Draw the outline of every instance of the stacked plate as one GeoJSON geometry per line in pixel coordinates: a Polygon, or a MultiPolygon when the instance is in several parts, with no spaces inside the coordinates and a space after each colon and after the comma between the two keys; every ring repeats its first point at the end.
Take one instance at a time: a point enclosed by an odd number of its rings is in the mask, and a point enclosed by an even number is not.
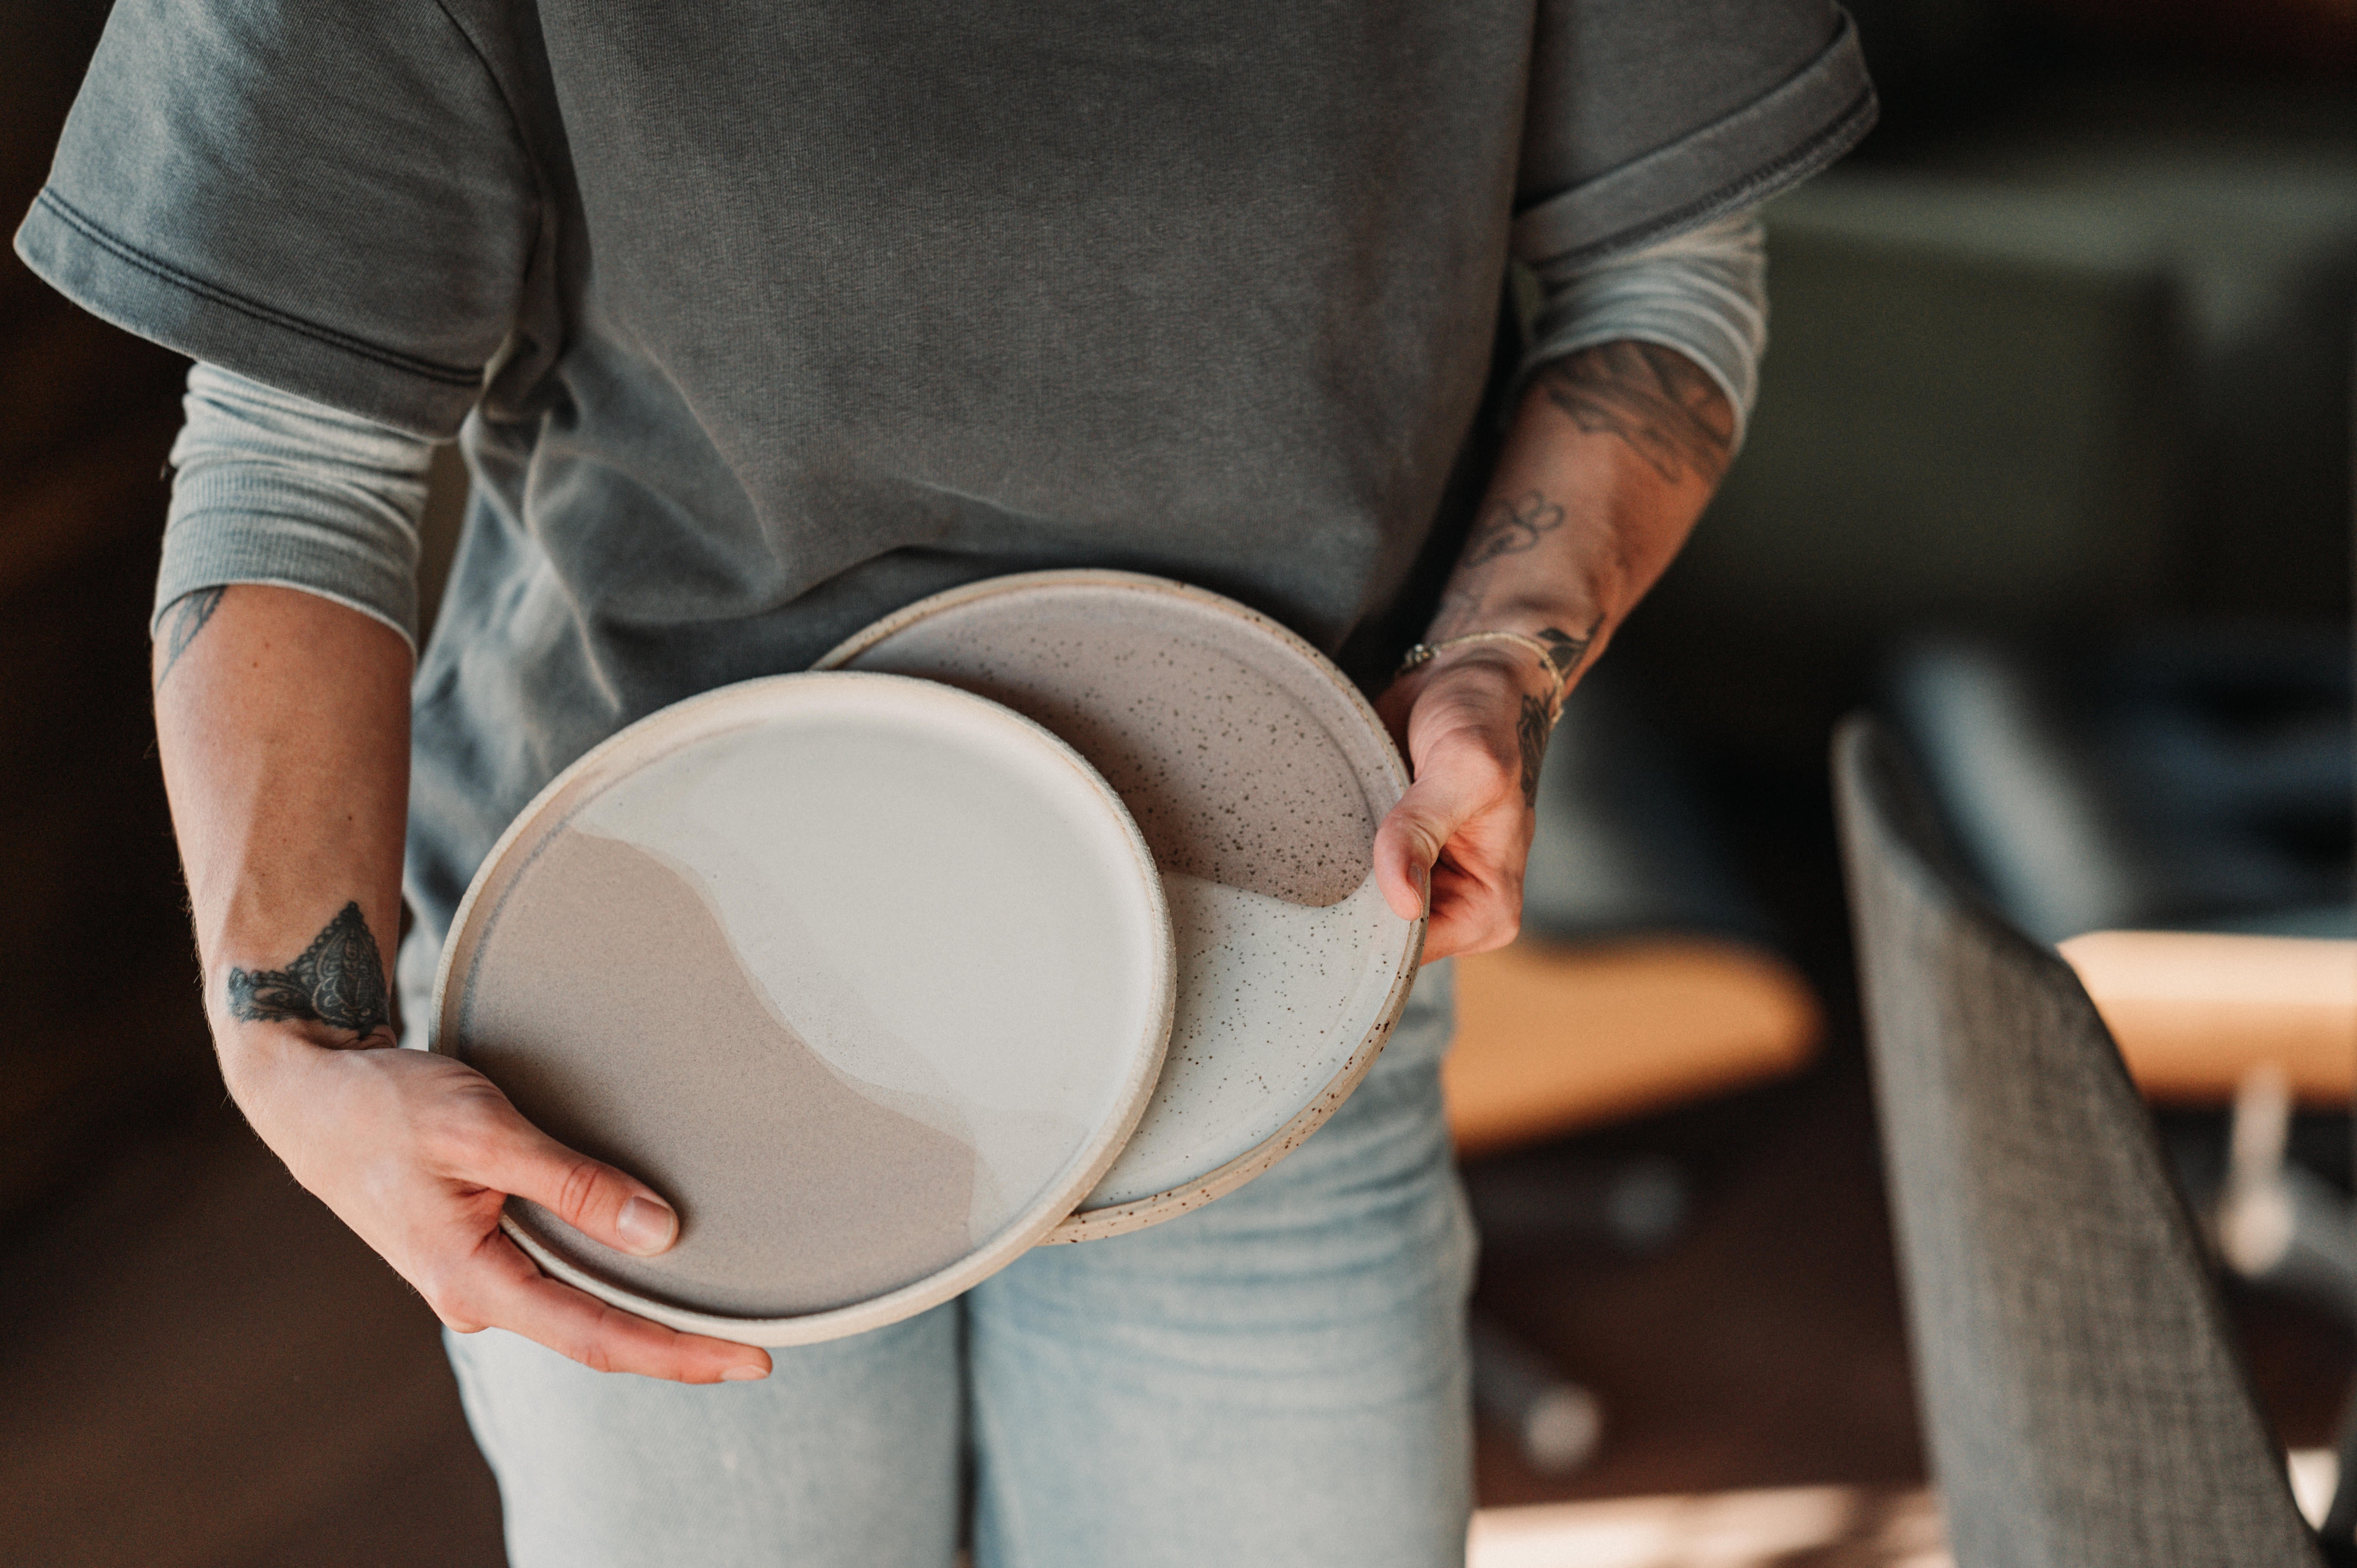
{"type": "Polygon", "coordinates": [[[1406,784],[1395,748],[1360,693],[1307,642],[1243,606],[1182,585],[1125,574],[1066,571],[996,579],[924,600],[850,639],[808,673],[747,682],[677,703],[618,734],[565,771],[517,819],[479,872],[445,944],[432,1047],[476,1065],[551,1134],[645,1178],[680,1208],[681,1240],[661,1258],[637,1260],[598,1246],[531,1204],[511,1202],[506,1229],[546,1272],[658,1322],[759,1345],[809,1343],[892,1323],[969,1289],[1040,1241],[1083,1241],[1162,1222],[1273,1167],[1348,1097],[1397,1018],[1416,968],[1424,929],[1392,914],[1371,875],[1373,831],[1406,784]]]}

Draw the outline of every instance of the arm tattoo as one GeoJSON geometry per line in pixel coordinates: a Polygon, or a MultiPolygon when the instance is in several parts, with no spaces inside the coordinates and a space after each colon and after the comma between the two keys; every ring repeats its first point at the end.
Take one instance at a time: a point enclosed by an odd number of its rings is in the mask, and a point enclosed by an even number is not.
{"type": "Polygon", "coordinates": [[[231,967],[227,980],[231,1015],[251,1021],[317,1020],[364,1037],[388,1027],[389,1015],[387,981],[379,950],[357,903],[349,901],[299,957],[281,971],[252,971],[231,967]]]}
{"type": "Polygon", "coordinates": [[[1498,563],[1505,557],[1533,551],[1544,537],[1560,528],[1567,519],[1565,508],[1534,489],[1514,499],[1491,496],[1477,516],[1445,586],[1427,636],[1435,639],[1456,634],[1477,624],[1498,563]]]}
{"type": "Polygon", "coordinates": [[[1619,436],[1667,482],[1675,483],[1690,476],[1715,486],[1730,460],[1734,433],[1733,412],[1717,383],[1682,353],[1650,342],[1615,341],[1558,360],[1544,370],[1540,381],[1550,400],[1584,432],[1619,436]]]}
{"type": "Polygon", "coordinates": [[[1541,770],[1553,726],[1554,715],[1547,701],[1527,694],[1522,697],[1517,726],[1521,768],[1520,782],[1527,805],[1535,805],[1541,770]]]}
{"type": "Polygon", "coordinates": [[[1517,736],[1521,763],[1521,786],[1527,803],[1534,808],[1543,762],[1570,674],[1578,668],[1600,631],[1604,617],[1599,611],[1585,633],[1573,637],[1554,627],[1543,628],[1535,636],[1549,648],[1544,661],[1557,682],[1557,696],[1553,702],[1528,695],[1522,697],[1517,723],[1517,736]]]}
{"type": "Polygon", "coordinates": [[[1511,501],[1500,496],[1490,499],[1470,532],[1458,561],[1459,571],[1480,567],[1506,555],[1534,550],[1541,537],[1561,526],[1566,518],[1563,508],[1548,500],[1541,491],[1534,489],[1511,501]]]}
{"type": "Polygon", "coordinates": [[[178,598],[167,611],[162,630],[162,665],[155,681],[158,691],[172,670],[217,610],[227,591],[226,586],[215,586],[192,592],[178,598]]]}
{"type": "Polygon", "coordinates": [[[1573,637],[1554,627],[1543,628],[1535,636],[1550,648],[1546,659],[1549,670],[1559,678],[1567,675],[1577,667],[1592,646],[1600,630],[1604,616],[1599,612],[1584,633],[1573,637]]]}

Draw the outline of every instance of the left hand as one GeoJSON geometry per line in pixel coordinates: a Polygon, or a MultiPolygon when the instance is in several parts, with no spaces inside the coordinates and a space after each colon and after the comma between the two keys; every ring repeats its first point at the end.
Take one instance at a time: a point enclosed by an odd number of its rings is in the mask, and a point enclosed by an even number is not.
{"type": "Polygon", "coordinates": [[[1397,678],[1378,701],[1378,712],[1410,760],[1414,783],[1379,826],[1373,851],[1375,873],[1389,906],[1404,918],[1413,918],[1430,903],[1424,961],[1501,948],[1519,932],[1524,865],[1534,834],[1536,777],[1551,725],[1546,701],[1554,678],[1518,650],[1476,649],[1454,652],[1397,678]]]}
{"type": "Polygon", "coordinates": [[[1583,674],[1623,618],[1659,576],[1693,525],[1730,456],[1736,414],[1712,377],[1678,350],[1645,342],[1616,340],[1551,361],[1532,378],[1482,508],[1472,521],[1424,638],[1436,645],[1482,633],[1512,632],[1548,645],[1545,662],[1512,643],[1460,644],[1395,679],[1376,706],[1410,760],[1414,783],[1377,830],[1374,867],[1389,906],[1405,919],[1429,910],[1426,961],[1504,947],[1519,931],[1524,862],[1534,833],[1534,800],[1561,680],[1583,674]]]}

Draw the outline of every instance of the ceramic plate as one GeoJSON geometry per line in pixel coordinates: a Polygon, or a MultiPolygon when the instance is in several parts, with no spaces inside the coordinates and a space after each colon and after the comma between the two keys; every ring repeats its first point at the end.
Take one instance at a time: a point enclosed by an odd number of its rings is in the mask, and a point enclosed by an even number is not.
{"type": "Polygon", "coordinates": [[[839,1337],[904,1318],[980,1282],[1047,1234],[1102,1177],[1135,1124],[1157,1079],[1172,1018],[1173,947],[1167,909],[1149,851],[1115,795],[1081,757],[1034,723],[961,691],[886,674],[828,673],[756,680],[674,704],[613,736],[566,770],[521,815],[483,865],[457,915],[436,985],[435,1048],[478,1066],[552,1135],[642,1176],[680,1208],[682,1239],[662,1258],[636,1260],[593,1243],[533,1204],[511,1202],[507,1230],[548,1273],[657,1321],[744,1342],[782,1346],[839,1337]]]}
{"type": "Polygon", "coordinates": [[[1113,572],[1053,572],[997,578],[925,599],[836,648],[818,666],[919,675],[985,696],[1035,719],[1071,744],[1120,792],[1160,865],[1178,950],[1177,1015],[1161,1081],[1135,1136],[1054,1240],[1092,1240],[1160,1221],[1209,1201],[1273,1166],[1337,1108],[1366,1071],[1399,1015],[1417,968],[1424,926],[1393,915],[1371,875],[1374,828],[1406,786],[1406,772],[1386,732],[1355,686],[1309,644],[1274,621],[1220,596],[1167,580],[1113,572]]]}

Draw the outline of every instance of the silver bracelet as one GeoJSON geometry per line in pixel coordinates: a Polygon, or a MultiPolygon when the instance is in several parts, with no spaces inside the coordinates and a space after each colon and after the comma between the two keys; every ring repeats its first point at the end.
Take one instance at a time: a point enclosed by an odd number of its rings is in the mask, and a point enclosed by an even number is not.
{"type": "Polygon", "coordinates": [[[1408,649],[1394,676],[1417,669],[1442,654],[1460,647],[1486,642],[1509,642],[1527,650],[1537,657],[1543,668],[1554,676],[1554,685],[1547,701],[1547,712],[1551,722],[1557,717],[1572,675],[1579,665],[1577,656],[1567,663],[1557,662],[1562,650],[1536,637],[1510,631],[1490,630],[1460,635],[1430,644],[1419,642],[1408,649]]]}

